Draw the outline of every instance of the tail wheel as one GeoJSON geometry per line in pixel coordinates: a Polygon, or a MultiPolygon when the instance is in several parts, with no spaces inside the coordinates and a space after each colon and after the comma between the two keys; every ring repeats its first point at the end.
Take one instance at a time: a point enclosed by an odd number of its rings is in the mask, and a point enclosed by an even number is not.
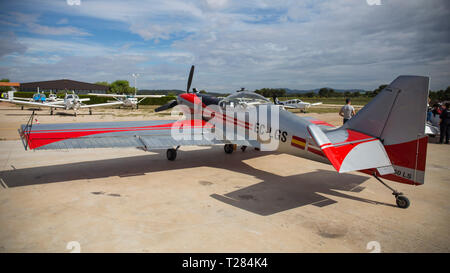
{"type": "Polygon", "coordinates": [[[174,161],[176,159],[177,153],[176,149],[168,149],[166,153],[167,159],[170,161],[174,161]]]}
{"type": "Polygon", "coordinates": [[[396,203],[399,208],[401,208],[405,209],[409,207],[410,206],[410,202],[408,198],[402,195],[400,195],[396,197],[396,203]]]}
{"type": "Polygon", "coordinates": [[[224,148],[225,153],[230,154],[234,151],[234,145],[232,144],[226,144],[225,143],[224,148]]]}

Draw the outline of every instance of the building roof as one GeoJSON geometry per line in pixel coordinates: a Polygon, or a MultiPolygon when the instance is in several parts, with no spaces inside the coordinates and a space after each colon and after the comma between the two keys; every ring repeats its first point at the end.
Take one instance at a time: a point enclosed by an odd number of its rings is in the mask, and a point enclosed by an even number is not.
{"type": "Polygon", "coordinates": [[[38,88],[45,90],[65,90],[63,89],[72,90],[101,90],[108,91],[109,87],[102,85],[94,84],[83,82],[66,79],[59,79],[61,80],[44,81],[36,82],[20,83],[21,90],[33,89],[34,90],[38,88]]]}
{"type": "Polygon", "coordinates": [[[12,82],[0,82],[0,86],[16,87],[19,87],[20,85],[20,83],[12,82]]]}

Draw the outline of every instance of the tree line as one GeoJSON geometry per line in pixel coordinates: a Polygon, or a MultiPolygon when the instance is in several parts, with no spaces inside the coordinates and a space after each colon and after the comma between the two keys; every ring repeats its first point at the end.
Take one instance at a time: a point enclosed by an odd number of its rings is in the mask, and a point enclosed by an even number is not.
{"type": "MultiPolygon", "coordinates": [[[[311,98],[315,97],[326,98],[340,98],[338,97],[346,98],[363,97],[367,97],[371,98],[376,96],[382,90],[388,85],[384,84],[378,87],[372,91],[358,92],[344,91],[346,92],[338,92],[331,88],[321,88],[317,93],[312,91],[305,93],[287,93],[285,89],[275,88],[264,88],[255,90],[255,92],[265,97],[273,98],[274,96],[279,97],[302,97],[311,98]]],[[[450,100],[450,86],[445,89],[446,90],[429,91],[429,96],[432,101],[446,101],[450,100]]]]}
{"type": "MultiPolygon", "coordinates": [[[[288,96],[293,97],[305,97],[309,98],[316,97],[326,98],[341,97],[349,98],[356,97],[374,97],[387,86],[385,83],[372,91],[367,91],[363,93],[359,92],[352,92],[348,91],[342,92],[338,92],[331,88],[321,88],[318,92],[296,93],[291,93],[287,94],[286,89],[280,88],[268,88],[256,89],[254,92],[266,97],[272,98],[273,97],[284,97],[288,96]]],[[[135,93],[135,88],[130,86],[128,80],[117,80],[111,83],[104,81],[95,82],[95,84],[106,86],[109,88],[107,93],[126,94],[131,94],[135,93]]],[[[450,85],[444,91],[443,89],[435,91],[430,90],[429,95],[432,102],[441,101],[450,101],[450,85]]],[[[6,92],[12,89],[9,87],[0,87],[0,92],[6,92]]],[[[9,82],[9,79],[3,77],[0,82],[9,82]]],[[[200,90],[199,93],[206,93],[206,90],[200,90]]],[[[176,95],[176,93],[172,93],[169,95],[176,95]]]]}

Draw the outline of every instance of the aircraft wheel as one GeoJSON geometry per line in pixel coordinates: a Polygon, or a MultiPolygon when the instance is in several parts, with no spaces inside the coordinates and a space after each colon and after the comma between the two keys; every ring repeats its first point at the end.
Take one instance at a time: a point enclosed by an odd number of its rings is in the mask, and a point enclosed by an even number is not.
{"type": "Polygon", "coordinates": [[[176,159],[177,153],[176,149],[168,149],[166,153],[167,159],[170,161],[174,161],[176,159]]]}
{"type": "Polygon", "coordinates": [[[396,203],[399,208],[401,208],[405,209],[409,207],[410,206],[410,202],[408,198],[404,196],[400,195],[396,197],[396,203]]]}
{"type": "Polygon", "coordinates": [[[21,106],[21,110],[24,110],[24,106],[21,106]]]}
{"type": "Polygon", "coordinates": [[[50,115],[53,115],[53,108],[50,112],[50,115]]]}
{"type": "Polygon", "coordinates": [[[224,148],[225,153],[230,154],[234,151],[234,149],[233,144],[226,144],[225,143],[224,148]]]}

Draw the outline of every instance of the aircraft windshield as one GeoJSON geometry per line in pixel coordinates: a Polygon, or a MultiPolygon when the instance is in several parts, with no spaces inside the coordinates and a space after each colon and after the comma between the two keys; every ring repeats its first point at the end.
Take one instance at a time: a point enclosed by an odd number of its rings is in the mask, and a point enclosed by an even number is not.
{"type": "Polygon", "coordinates": [[[253,92],[247,92],[243,91],[245,92],[238,92],[230,95],[223,99],[219,104],[223,106],[228,105],[232,106],[241,105],[267,104],[271,102],[270,100],[264,97],[263,96],[253,92]]]}

